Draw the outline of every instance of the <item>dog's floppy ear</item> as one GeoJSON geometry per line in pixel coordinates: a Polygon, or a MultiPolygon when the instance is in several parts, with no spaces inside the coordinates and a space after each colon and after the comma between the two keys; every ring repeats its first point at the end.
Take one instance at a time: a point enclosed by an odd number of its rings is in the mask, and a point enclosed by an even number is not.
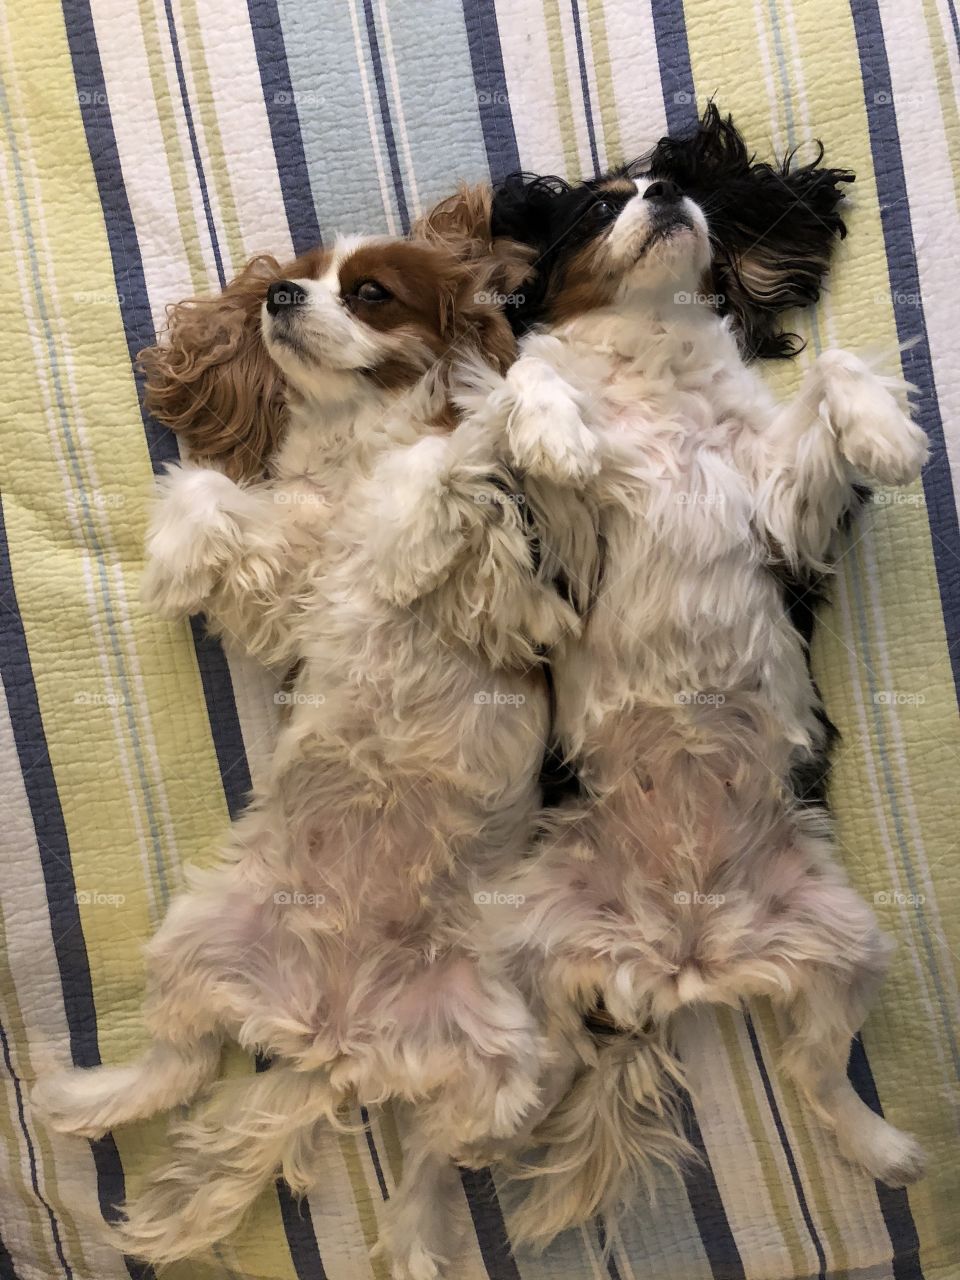
{"type": "Polygon", "coordinates": [[[797,163],[796,152],[789,152],[779,164],[760,163],[749,152],[730,116],[723,118],[711,101],[694,133],[686,138],[663,138],[647,159],[646,166],[656,177],[669,177],[701,205],[709,223],[714,256],[713,285],[721,312],[732,316],[746,357],[792,356],[801,348],[798,337],[781,329],[780,316],[786,309],[816,303],[837,242],[847,231],[838,210],[844,198],[844,186],[855,179],[851,171],[823,166],[824,148],[818,141],[815,158],[804,164],[797,163]]]}
{"type": "Polygon", "coordinates": [[[495,246],[507,241],[527,247],[532,264],[523,283],[521,295],[515,304],[506,308],[510,322],[516,334],[523,334],[531,323],[542,316],[562,237],[558,235],[557,212],[558,197],[571,191],[570,184],[558,176],[514,173],[507,176],[494,190],[491,214],[491,228],[495,246]]]}
{"type": "Polygon", "coordinates": [[[144,403],[150,412],[184,439],[193,456],[215,462],[234,480],[259,476],[283,429],[285,411],[284,378],[268,354],[261,336],[260,314],[269,282],[304,273],[304,259],[283,268],[274,258],[264,255],[253,258],[219,295],[190,299],[168,307],[166,328],[157,344],[139,352],[138,362],[145,375],[144,403]]]}
{"type": "Polygon", "coordinates": [[[486,304],[490,303],[509,314],[522,305],[525,295],[523,287],[531,274],[531,262],[535,254],[534,248],[507,234],[493,232],[494,194],[489,186],[460,184],[456,193],[436,205],[413,226],[411,236],[440,247],[472,267],[473,298],[468,297],[458,285],[450,300],[450,315],[456,314],[473,327],[474,334],[489,361],[506,369],[515,356],[514,343],[500,316],[486,304]]]}

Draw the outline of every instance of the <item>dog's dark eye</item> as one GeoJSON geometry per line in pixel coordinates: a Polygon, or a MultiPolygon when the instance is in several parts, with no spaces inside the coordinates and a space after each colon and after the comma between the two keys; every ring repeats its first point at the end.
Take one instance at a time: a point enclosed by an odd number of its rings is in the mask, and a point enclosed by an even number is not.
{"type": "Polygon", "coordinates": [[[374,280],[365,280],[358,285],[355,291],[357,297],[364,302],[373,303],[388,301],[392,296],[388,290],[374,280]]]}
{"type": "Polygon", "coordinates": [[[599,199],[594,201],[589,210],[589,216],[591,221],[597,225],[601,225],[612,221],[616,218],[618,210],[609,200],[599,199]]]}

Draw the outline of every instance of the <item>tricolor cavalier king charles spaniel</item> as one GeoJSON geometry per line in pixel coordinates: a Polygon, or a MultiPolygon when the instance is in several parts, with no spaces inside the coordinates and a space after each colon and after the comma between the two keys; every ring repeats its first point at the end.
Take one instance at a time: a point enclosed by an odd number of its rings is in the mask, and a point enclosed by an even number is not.
{"type": "MultiPolygon", "coordinates": [[[[479,419],[505,432],[507,455],[522,472],[546,564],[552,563],[591,600],[581,632],[566,635],[551,652],[557,748],[579,778],[580,793],[543,819],[545,831],[528,858],[498,890],[513,906],[496,918],[503,970],[522,991],[551,1043],[578,1041],[583,1018],[601,1006],[610,1032],[533,1137],[545,1149],[524,1170],[533,1187],[511,1224],[515,1238],[544,1244],[561,1230],[621,1205],[635,1178],[683,1158],[672,1025],[683,1009],[769,997],[784,1010],[790,1029],[781,1065],[852,1162],[893,1187],[920,1177],[924,1158],[916,1142],[868,1109],[846,1078],[849,1048],[887,966],[891,945],[841,869],[825,807],[795,784],[821,776],[829,732],[783,583],[814,584],[828,568],[832,542],[863,484],[904,485],[916,480],[927,455],[926,437],[907,415],[906,385],[844,350],[825,350],[810,364],[795,400],[779,405],[747,360],[787,350],[769,299],[814,296],[839,219],[836,171],[762,166],[709,193],[698,184],[696,166],[665,169],[656,163],[571,187],[557,179],[516,176],[494,195],[493,231],[531,247],[541,268],[536,287],[514,311],[522,353],[503,381],[477,373],[474,407],[479,419]],[[595,527],[601,562],[575,557],[585,509],[595,527]]],[[[727,130],[707,116],[714,146],[727,130]]]]}

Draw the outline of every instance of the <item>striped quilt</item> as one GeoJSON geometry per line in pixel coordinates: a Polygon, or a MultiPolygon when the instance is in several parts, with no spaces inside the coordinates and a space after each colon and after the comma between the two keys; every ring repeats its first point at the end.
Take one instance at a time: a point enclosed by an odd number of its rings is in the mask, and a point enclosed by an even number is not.
{"type": "MultiPolygon", "coordinates": [[[[511,1255],[501,1196],[489,1174],[462,1175],[475,1229],[452,1279],[773,1280],[790,1277],[957,1280],[960,1275],[958,968],[960,895],[960,542],[953,468],[960,468],[959,26],[954,0],[456,0],[65,0],[0,0],[0,273],[3,475],[0,563],[2,840],[0,1010],[0,1279],[118,1280],[150,1274],[103,1242],[101,1223],[159,1154],[165,1121],[129,1127],[93,1144],[47,1132],[31,1113],[28,1093],[36,1073],[50,1063],[124,1062],[144,1045],[142,944],[158,924],[189,860],[206,861],[269,752],[276,722],[275,686],[257,666],[229,658],[198,627],[150,619],[137,602],[145,519],[156,470],[177,453],[174,439],[141,413],[132,355],[152,340],[167,301],[218,288],[254,250],[289,257],[339,229],[397,233],[455,182],[524,167],[577,178],[646,149],[663,131],[688,127],[712,94],[765,155],[823,137],[830,160],[858,171],[841,262],[824,305],[799,323],[809,347],[798,363],[768,371],[785,391],[824,344],[902,351],[933,453],[921,484],[904,493],[880,492],[846,542],[813,657],[828,706],[843,732],[833,787],[843,856],[852,878],[900,943],[893,971],[854,1051],[850,1069],[863,1096],[927,1145],[931,1174],[909,1193],[876,1186],[845,1165],[772,1066],[781,1030],[767,1009],[693,1017],[681,1031],[697,1104],[690,1128],[704,1162],[621,1222],[604,1257],[601,1227],[567,1235],[540,1259],[511,1255]]],[[[300,1205],[281,1184],[210,1263],[171,1266],[169,1280],[387,1280],[384,1265],[367,1259],[400,1167],[398,1126],[390,1113],[370,1116],[369,1132],[328,1137],[318,1188],[300,1205]]],[[[254,1064],[236,1053],[224,1070],[249,1073],[254,1064]]]]}

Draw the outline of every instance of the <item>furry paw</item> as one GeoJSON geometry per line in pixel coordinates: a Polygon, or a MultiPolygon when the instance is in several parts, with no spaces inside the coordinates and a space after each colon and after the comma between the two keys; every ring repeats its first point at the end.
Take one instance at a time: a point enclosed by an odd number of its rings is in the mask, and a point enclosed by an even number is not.
{"type": "Polygon", "coordinates": [[[841,450],[845,458],[864,478],[890,485],[907,485],[917,478],[928,455],[928,443],[924,432],[908,416],[906,400],[907,386],[900,378],[881,377],[859,358],[847,352],[832,350],[823,353],[818,362],[824,377],[824,397],[829,418],[837,433],[841,450]]]}
{"type": "Polygon", "coordinates": [[[872,1177],[890,1187],[899,1188],[910,1184],[925,1176],[926,1158],[923,1148],[913,1136],[898,1129],[879,1117],[875,1117],[876,1123],[867,1125],[867,1131],[848,1135],[840,1143],[841,1153],[851,1162],[859,1165],[872,1177]]]}
{"type": "Polygon", "coordinates": [[[55,1131],[92,1139],[101,1138],[111,1126],[99,1112],[101,1100],[95,1087],[91,1089],[90,1073],[73,1069],[52,1072],[39,1078],[36,1082],[30,1097],[31,1105],[47,1126],[55,1131]]]}
{"type": "Polygon", "coordinates": [[[529,475],[563,485],[582,485],[599,471],[599,452],[596,438],[583,423],[580,407],[575,392],[544,362],[531,358],[522,358],[511,367],[507,380],[514,394],[514,403],[508,417],[506,432],[508,449],[515,465],[529,475]]]}
{"type": "Polygon", "coordinates": [[[443,1275],[442,1267],[444,1260],[436,1258],[422,1243],[416,1242],[401,1256],[392,1257],[390,1272],[391,1280],[436,1280],[443,1275]]]}
{"type": "Polygon", "coordinates": [[[202,610],[225,565],[240,544],[241,533],[230,508],[235,509],[243,497],[242,490],[223,474],[210,468],[186,466],[172,469],[161,483],[161,495],[152,518],[147,545],[147,561],[141,586],[141,599],[148,608],[162,617],[174,619],[202,610]]]}

